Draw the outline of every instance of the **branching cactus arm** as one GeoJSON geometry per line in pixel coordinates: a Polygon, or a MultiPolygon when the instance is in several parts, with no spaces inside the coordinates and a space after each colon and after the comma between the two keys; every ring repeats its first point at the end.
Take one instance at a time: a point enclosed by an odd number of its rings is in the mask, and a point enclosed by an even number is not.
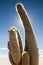
{"type": "Polygon", "coordinates": [[[34,33],[32,27],[32,26],[26,12],[23,5],[21,3],[17,3],[17,4],[16,8],[19,15],[22,21],[25,31],[25,41],[26,39],[25,44],[26,44],[25,49],[28,53],[29,55],[30,53],[30,65],[38,65],[38,49],[37,44],[34,33]]]}
{"type": "Polygon", "coordinates": [[[30,65],[30,56],[25,50],[24,52],[23,50],[22,55],[21,65],[30,65]]]}
{"type": "MultiPolygon", "coordinates": [[[[8,42],[8,49],[9,49],[9,59],[12,65],[30,65],[30,59],[28,53],[26,51],[23,51],[23,48],[22,48],[22,40],[21,40],[20,34],[18,30],[16,30],[18,37],[17,37],[19,41],[20,49],[21,50],[20,55],[21,55],[21,59],[19,63],[17,63],[17,60],[15,61],[15,57],[17,58],[17,55],[16,56],[13,55],[13,52],[15,53],[14,49],[12,49],[13,46],[12,45],[13,43],[11,43],[12,39],[9,40],[9,42],[8,42]],[[11,40],[11,41],[10,40],[11,40]],[[13,51],[13,52],[12,52],[13,51]],[[14,58],[13,57],[14,57],[14,58]]],[[[10,35],[13,35],[11,34],[11,30],[9,32],[10,35]]],[[[19,53],[19,50],[17,54],[19,53]]],[[[17,47],[16,49],[18,49],[17,47]]],[[[19,60],[19,57],[18,60],[19,60]]],[[[13,32],[14,32],[14,31],[13,32]]],[[[12,37],[12,36],[11,36],[12,37]]],[[[16,39],[16,38],[15,39],[16,39]]],[[[18,56],[19,56],[19,55],[18,56]]]]}
{"type": "MultiPolygon", "coordinates": [[[[19,64],[20,61],[21,59],[21,55],[22,53],[21,52],[22,51],[22,48],[21,48],[22,46],[19,45],[23,45],[21,44],[22,42],[21,42],[21,39],[19,39],[19,37],[18,37],[18,33],[16,28],[12,28],[9,30],[9,41],[10,43],[8,44],[8,48],[11,55],[10,56],[12,56],[12,58],[15,64],[19,64]],[[20,40],[20,41],[19,40],[20,40]],[[21,43],[20,43],[21,42],[21,43]]],[[[20,37],[21,38],[21,37],[20,37]]],[[[12,62],[11,62],[12,63],[12,62]]]]}

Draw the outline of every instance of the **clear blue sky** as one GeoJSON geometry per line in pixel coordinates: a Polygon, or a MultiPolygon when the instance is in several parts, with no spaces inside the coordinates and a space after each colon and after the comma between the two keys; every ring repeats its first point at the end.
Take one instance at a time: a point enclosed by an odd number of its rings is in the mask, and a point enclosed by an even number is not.
{"type": "Polygon", "coordinates": [[[29,16],[32,24],[33,26],[34,31],[35,33],[38,46],[39,49],[43,49],[43,0],[0,0],[0,48],[4,48],[2,47],[6,48],[7,47],[8,37],[9,37],[8,34],[8,30],[11,26],[15,26],[20,30],[23,42],[23,47],[24,45],[24,33],[21,23],[20,25],[20,20],[18,16],[16,11],[15,6],[17,2],[22,2],[24,5],[25,9],[26,9],[29,16]]]}

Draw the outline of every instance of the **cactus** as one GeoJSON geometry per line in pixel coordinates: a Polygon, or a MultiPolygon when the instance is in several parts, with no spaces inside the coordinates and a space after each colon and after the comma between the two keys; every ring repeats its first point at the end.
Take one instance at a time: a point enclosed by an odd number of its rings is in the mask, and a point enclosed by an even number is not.
{"type": "Polygon", "coordinates": [[[21,65],[30,65],[30,57],[26,51],[24,51],[23,50],[22,55],[21,65]]]}
{"type": "Polygon", "coordinates": [[[27,13],[22,3],[18,3],[16,7],[17,7],[16,10],[17,8],[17,13],[18,13],[22,21],[25,31],[25,51],[27,51],[30,56],[30,65],[38,65],[38,49],[37,44],[34,33],[32,27],[32,26],[29,19],[27,15],[27,13]]]}
{"type": "Polygon", "coordinates": [[[22,42],[20,34],[17,28],[13,27],[10,28],[9,33],[9,40],[8,44],[9,54],[9,59],[12,65],[38,65],[38,49],[37,44],[33,30],[32,26],[26,12],[22,3],[17,3],[16,7],[17,11],[17,12],[19,15],[22,21],[24,27],[25,33],[25,49],[23,50],[22,46],[22,42]]]}
{"type": "Polygon", "coordinates": [[[32,27],[32,26],[26,12],[22,4],[20,3],[18,3],[17,6],[17,11],[22,21],[25,31],[25,51],[27,51],[30,56],[30,65],[38,65],[38,49],[36,40],[34,34],[32,27]]]}
{"type": "Polygon", "coordinates": [[[9,59],[12,65],[27,65],[25,64],[29,65],[29,61],[28,63],[29,58],[28,53],[25,51],[23,51],[21,38],[20,35],[20,34],[17,28],[13,27],[12,26],[9,30],[9,40],[8,44],[9,54],[9,59]],[[17,42],[17,38],[18,39],[19,42],[17,42]],[[16,32],[16,33],[15,34],[15,32],[16,32]],[[16,36],[17,34],[17,37],[16,36]],[[18,44],[19,44],[19,45],[18,46],[18,44]],[[15,49],[15,50],[14,51],[14,49],[15,49]]]}
{"type": "MultiPolygon", "coordinates": [[[[12,57],[14,62],[16,63],[14,64],[18,64],[20,62],[21,56],[21,51],[23,51],[19,49],[23,46],[20,47],[18,37],[17,33],[17,29],[14,27],[13,27],[9,29],[9,44],[8,44],[10,49],[12,50],[9,51],[12,57]]],[[[21,40],[20,39],[20,41],[21,41],[21,40]]],[[[20,44],[21,44],[21,43],[20,42],[20,44]]]]}

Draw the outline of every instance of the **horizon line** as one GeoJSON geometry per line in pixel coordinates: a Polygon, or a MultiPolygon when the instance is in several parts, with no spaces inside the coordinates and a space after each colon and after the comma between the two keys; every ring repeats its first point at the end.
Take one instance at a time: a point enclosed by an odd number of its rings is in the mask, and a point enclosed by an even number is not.
{"type": "Polygon", "coordinates": [[[4,50],[8,51],[8,49],[6,48],[0,48],[0,50],[4,50]]]}

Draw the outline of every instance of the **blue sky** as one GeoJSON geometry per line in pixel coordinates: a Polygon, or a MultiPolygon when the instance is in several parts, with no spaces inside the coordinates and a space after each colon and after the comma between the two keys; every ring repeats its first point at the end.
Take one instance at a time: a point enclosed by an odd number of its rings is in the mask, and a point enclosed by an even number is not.
{"type": "Polygon", "coordinates": [[[25,38],[24,33],[24,31],[20,20],[18,16],[16,11],[15,6],[17,2],[22,2],[28,14],[28,16],[29,16],[34,30],[37,42],[38,46],[39,49],[42,50],[43,50],[43,0],[0,0],[0,48],[7,48],[7,43],[9,38],[8,34],[9,36],[8,31],[8,29],[12,26],[16,26],[20,31],[23,43],[23,44],[23,48],[25,44],[24,43],[25,43],[25,39],[23,38],[25,38]]]}

